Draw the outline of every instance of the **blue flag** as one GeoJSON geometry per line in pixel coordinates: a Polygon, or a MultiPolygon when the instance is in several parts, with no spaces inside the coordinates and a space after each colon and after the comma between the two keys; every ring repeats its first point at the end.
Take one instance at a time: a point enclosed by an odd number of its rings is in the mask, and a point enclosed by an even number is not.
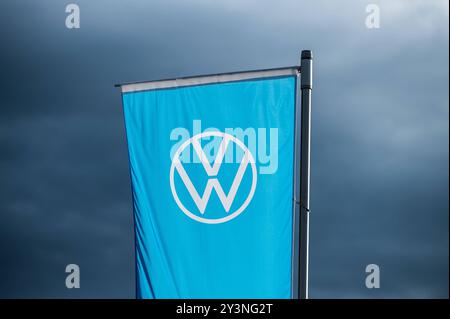
{"type": "Polygon", "coordinates": [[[293,248],[293,206],[294,128],[297,69],[283,69],[189,78],[122,85],[122,95],[129,155],[135,225],[137,298],[292,298],[293,248]]]}

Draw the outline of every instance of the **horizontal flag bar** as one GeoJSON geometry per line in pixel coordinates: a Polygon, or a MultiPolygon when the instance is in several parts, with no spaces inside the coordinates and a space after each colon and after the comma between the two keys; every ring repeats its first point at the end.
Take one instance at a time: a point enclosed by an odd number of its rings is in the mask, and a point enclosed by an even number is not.
{"type": "Polygon", "coordinates": [[[114,86],[120,87],[123,93],[127,93],[151,90],[199,85],[247,80],[254,79],[272,77],[288,76],[293,75],[298,75],[301,67],[297,66],[290,67],[271,69],[247,71],[228,73],[205,75],[184,77],[169,79],[141,82],[118,84],[114,86]]]}

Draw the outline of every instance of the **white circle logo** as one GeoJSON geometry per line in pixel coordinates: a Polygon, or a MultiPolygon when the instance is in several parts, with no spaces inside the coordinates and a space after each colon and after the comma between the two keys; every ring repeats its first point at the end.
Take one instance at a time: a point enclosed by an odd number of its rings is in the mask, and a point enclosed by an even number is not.
{"type": "Polygon", "coordinates": [[[179,208],[189,217],[199,222],[210,224],[217,224],[226,222],[233,219],[243,212],[250,202],[255,192],[257,181],[257,171],[254,158],[250,151],[242,141],[231,135],[226,133],[215,131],[211,131],[198,134],[182,143],[173,156],[170,172],[170,183],[172,194],[179,208]],[[209,178],[202,196],[200,196],[184,168],[180,158],[182,151],[191,145],[191,144],[209,178]],[[242,158],[228,194],[225,193],[217,177],[228,146],[230,142],[236,144],[243,152],[242,158]],[[244,202],[235,210],[230,212],[231,206],[235,198],[244,175],[249,164],[251,165],[252,181],[251,186],[248,194],[244,202]],[[174,181],[174,175],[176,170],[199,211],[201,216],[195,214],[188,210],[179,198],[174,181]],[[205,211],[211,194],[214,189],[228,216],[218,218],[207,218],[202,216],[209,214],[205,211]],[[222,140],[214,161],[211,166],[201,146],[201,139],[207,137],[221,137],[222,140]]]}

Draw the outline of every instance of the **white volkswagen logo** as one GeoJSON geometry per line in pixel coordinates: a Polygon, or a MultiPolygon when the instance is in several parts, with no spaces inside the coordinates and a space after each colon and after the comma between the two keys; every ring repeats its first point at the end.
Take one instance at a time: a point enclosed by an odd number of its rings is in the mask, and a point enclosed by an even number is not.
{"type": "Polygon", "coordinates": [[[231,220],[243,212],[250,202],[254,194],[257,182],[257,172],[254,157],[245,145],[237,138],[229,134],[215,131],[198,134],[187,140],[181,144],[174,154],[170,171],[170,185],[173,196],[179,208],[189,217],[199,222],[210,224],[214,224],[223,223],[231,220]],[[200,196],[193,184],[182,164],[180,158],[181,152],[191,144],[194,150],[197,154],[203,167],[209,178],[204,191],[203,196],[200,196]],[[228,194],[225,193],[217,177],[225,155],[228,146],[230,142],[235,143],[243,152],[242,158],[228,194]],[[245,200],[239,208],[234,211],[230,212],[231,206],[235,198],[242,180],[248,164],[251,164],[252,182],[248,195],[245,200]],[[195,214],[188,210],[179,198],[174,181],[174,173],[176,170],[197,207],[201,216],[195,214]],[[209,136],[220,137],[222,140],[212,166],[210,164],[201,146],[201,139],[209,136]],[[210,197],[213,189],[215,190],[227,214],[225,217],[212,219],[207,217],[209,212],[205,212],[210,197]]]}

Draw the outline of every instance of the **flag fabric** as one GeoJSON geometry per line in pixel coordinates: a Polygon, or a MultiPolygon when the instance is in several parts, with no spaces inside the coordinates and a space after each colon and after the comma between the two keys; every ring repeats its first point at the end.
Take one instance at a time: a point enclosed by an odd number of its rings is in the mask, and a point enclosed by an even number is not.
{"type": "Polygon", "coordinates": [[[296,104],[297,70],[293,68],[269,70],[122,85],[122,98],[128,147],[135,227],[136,263],[136,289],[138,298],[292,298],[293,240],[294,125],[296,104]]]}

